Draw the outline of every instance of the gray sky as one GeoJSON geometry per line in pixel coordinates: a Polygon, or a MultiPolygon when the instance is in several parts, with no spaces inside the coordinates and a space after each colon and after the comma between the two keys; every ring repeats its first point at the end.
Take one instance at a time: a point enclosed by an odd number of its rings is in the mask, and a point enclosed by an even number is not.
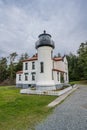
{"type": "Polygon", "coordinates": [[[38,39],[38,35],[42,33],[44,29],[45,30],[50,34],[52,35],[52,39],[55,41],[55,45],[56,47],[54,52],[56,55],[59,51],[62,54],[66,54],[70,52],[75,53],[76,53],[77,50],[81,42],[85,42],[87,39],[87,0],[0,0],[0,57],[4,56],[8,56],[9,54],[13,52],[17,52],[19,54],[26,52],[31,56],[35,53],[35,43],[38,39]]]}

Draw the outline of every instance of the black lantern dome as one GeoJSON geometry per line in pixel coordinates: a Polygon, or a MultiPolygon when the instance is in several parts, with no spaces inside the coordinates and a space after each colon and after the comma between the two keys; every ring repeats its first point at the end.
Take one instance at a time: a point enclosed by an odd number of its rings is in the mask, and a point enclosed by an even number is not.
{"type": "Polygon", "coordinates": [[[37,37],[40,39],[36,42],[36,49],[38,49],[40,47],[45,46],[49,46],[53,48],[54,50],[55,47],[54,42],[51,38],[51,35],[46,33],[45,29],[44,31],[45,32],[41,34],[37,37]]]}

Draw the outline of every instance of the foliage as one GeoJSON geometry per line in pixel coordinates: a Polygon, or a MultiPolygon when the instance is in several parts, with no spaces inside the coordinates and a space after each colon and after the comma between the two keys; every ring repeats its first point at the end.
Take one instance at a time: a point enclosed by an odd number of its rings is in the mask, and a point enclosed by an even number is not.
{"type": "Polygon", "coordinates": [[[81,81],[73,81],[68,84],[74,85],[75,84],[80,84],[87,85],[87,80],[83,80],[81,81]]]}
{"type": "Polygon", "coordinates": [[[17,53],[15,51],[13,54],[12,52],[9,56],[10,61],[9,70],[9,76],[11,84],[13,83],[14,76],[15,72],[15,66],[14,61],[17,55],[17,53]]]}
{"type": "Polygon", "coordinates": [[[81,79],[80,78],[79,74],[77,73],[79,73],[78,64],[78,57],[75,55],[71,53],[68,55],[67,56],[68,63],[69,71],[69,75],[70,81],[77,80],[81,79]]]}
{"type": "Polygon", "coordinates": [[[16,64],[15,60],[18,55],[16,52],[11,53],[8,57],[2,57],[0,60],[0,83],[3,83],[5,81],[9,81],[10,84],[14,84],[14,83],[16,76],[16,72],[22,70],[23,67],[22,60],[29,58],[28,54],[27,53],[21,54],[21,55],[17,63],[16,64]]]}
{"type": "Polygon", "coordinates": [[[67,56],[69,67],[69,75],[70,81],[83,80],[87,79],[87,42],[85,43],[81,43],[81,44],[77,52],[77,55],[75,55],[71,53],[68,55],[67,56]]]}
{"type": "Polygon", "coordinates": [[[61,54],[59,52],[57,57],[61,57],[61,54]]]}
{"type": "Polygon", "coordinates": [[[29,57],[28,53],[24,53],[26,54],[21,54],[21,55],[18,62],[15,67],[16,72],[22,70],[23,66],[23,62],[22,61],[29,58],[29,57]]]}
{"type": "Polygon", "coordinates": [[[87,42],[85,43],[81,43],[81,44],[78,50],[78,65],[80,72],[79,70],[80,73],[79,74],[82,80],[83,79],[87,79],[87,42]]]}
{"type": "Polygon", "coordinates": [[[56,96],[47,96],[31,95],[23,95],[19,93],[20,89],[15,88],[15,85],[14,87],[10,86],[6,87],[8,86],[4,87],[3,86],[1,87],[0,88],[0,130],[28,130],[30,128],[32,129],[36,124],[37,123],[39,122],[49,114],[52,110],[52,108],[45,107],[48,105],[48,104],[56,98],[56,96]]]}
{"type": "Polygon", "coordinates": [[[0,60],[0,82],[4,81],[7,77],[7,59],[4,57],[3,56],[0,60]]]}

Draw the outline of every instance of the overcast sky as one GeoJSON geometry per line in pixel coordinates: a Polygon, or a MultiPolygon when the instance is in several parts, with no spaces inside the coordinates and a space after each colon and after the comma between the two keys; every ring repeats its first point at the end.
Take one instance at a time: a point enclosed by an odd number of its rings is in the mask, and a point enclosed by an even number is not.
{"type": "Polygon", "coordinates": [[[38,39],[38,35],[42,33],[44,29],[45,30],[50,34],[52,35],[52,39],[55,41],[55,45],[56,47],[54,52],[56,55],[59,51],[62,54],[66,54],[70,52],[75,53],[76,53],[77,50],[81,42],[85,42],[87,39],[87,0],[0,0],[0,57],[4,56],[8,56],[9,54],[13,52],[17,52],[19,54],[26,52],[31,56],[32,55],[36,52],[35,49],[35,43],[38,39]]]}

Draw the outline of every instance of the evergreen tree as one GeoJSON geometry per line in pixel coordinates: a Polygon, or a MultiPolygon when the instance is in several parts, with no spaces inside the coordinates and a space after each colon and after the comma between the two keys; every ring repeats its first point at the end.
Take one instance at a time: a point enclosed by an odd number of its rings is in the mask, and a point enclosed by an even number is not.
{"type": "Polygon", "coordinates": [[[17,55],[17,53],[15,52],[13,53],[12,53],[9,55],[10,63],[8,70],[11,84],[12,84],[14,79],[16,71],[15,73],[15,65],[14,61],[17,55]]]}
{"type": "Polygon", "coordinates": [[[66,56],[68,61],[69,75],[69,77],[70,81],[79,80],[80,78],[78,74],[78,70],[79,72],[78,67],[78,57],[75,55],[71,53],[70,54],[66,56]]]}
{"type": "Polygon", "coordinates": [[[3,80],[7,79],[7,59],[4,57],[3,56],[0,60],[0,82],[5,81],[3,80]]]}
{"type": "Polygon", "coordinates": [[[29,58],[29,57],[28,53],[23,53],[25,54],[21,54],[21,55],[18,62],[16,66],[16,72],[22,70],[23,68],[23,62],[22,61],[29,58]]]}
{"type": "Polygon", "coordinates": [[[80,47],[79,48],[77,54],[78,52],[78,60],[79,74],[81,79],[87,79],[87,42],[85,43],[81,43],[80,47]]]}

